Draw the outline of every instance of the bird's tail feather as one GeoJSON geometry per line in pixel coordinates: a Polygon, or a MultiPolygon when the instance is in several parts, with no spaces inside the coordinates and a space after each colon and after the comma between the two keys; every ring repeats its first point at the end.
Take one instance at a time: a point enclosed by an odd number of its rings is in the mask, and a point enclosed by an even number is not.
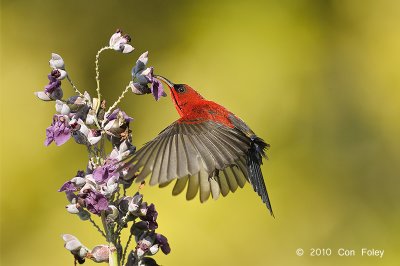
{"type": "Polygon", "coordinates": [[[265,149],[269,149],[269,144],[265,143],[261,138],[255,136],[251,138],[251,143],[250,147],[248,151],[247,161],[248,175],[249,180],[255,191],[261,198],[264,203],[265,203],[271,214],[274,218],[274,216],[271,205],[264,180],[261,170],[260,166],[262,163],[262,157],[266,157],[265,153],[265,149]]]}

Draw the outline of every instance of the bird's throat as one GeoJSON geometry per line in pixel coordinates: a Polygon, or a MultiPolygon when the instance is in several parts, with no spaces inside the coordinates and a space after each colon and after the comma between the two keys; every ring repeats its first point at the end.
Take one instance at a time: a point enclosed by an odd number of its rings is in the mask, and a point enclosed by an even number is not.
{"type": "Polygon", "coordinates": [[[176,109],[180,115],[182,118],[183,116],[183,111],[181,107],[178,102],[174,92],[173,92],[171,88],[170,87],[170,91],[172,99],[174,103],[176,109]]]}

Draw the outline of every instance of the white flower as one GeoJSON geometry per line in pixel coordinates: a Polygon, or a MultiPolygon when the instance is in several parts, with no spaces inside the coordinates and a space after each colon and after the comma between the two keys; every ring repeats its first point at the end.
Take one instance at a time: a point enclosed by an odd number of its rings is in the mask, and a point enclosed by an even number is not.
{"type": "Polygon", "coordinates": [[[81,188],[80,193],[86,193],[84,192],[88,190],[95,191],[96,191],[96,189],[95,185],[89,183],[89,182],[85,182],[87,183],[81,188]]]}
{"type": "Polygon", "coordinates": [[[137,211],[139,209],[139,205],[135,202],[133,201],[135,200],[131,200],[129,203],[128,207],[128,211],[132,213],[137,211]]]}
{"type": "Polygon", "coordinates": [[[65,242],[64,246],[67,250],[71,251],[71,253],[80,257],[81,258],[85,258],[87,253],[90,251],[84,246],[81,243],[75,236],[69,234],[65,234],[61,236],[65,242]]]}
{"type": "Polygon", "coordinates": [[[109,42],[109,46],[113,49],[117,51],[119,51],[123,53],[129,53],[133,51],[134,49],[129,43],[131,39],[128,35],[122,35],[122,31],[118,30],[117,31],[117,32],[112,35],[109,42]]]}
{"type": "MultiPolygon", "coordinates": [[[[97,111],[100,105],[100,100],[99,102],[98,98],[93,98],[93,102],[90,95],[85,90],[83,97],[86,103],[90,108],[89,112],[88,112],[86,117],[85,122],[87,125],[91,125],[94,124],[97,118],[96,117],[96,109],[97,111]]],[[[83,101],[82,104],[85,104],[83,101]]]]}
{"type": "Polygon", "coordinates": [[[72,214],[78,214],[80,212],[77,206],[77,204],[70,204],[66,206],[67,211],[72,214]]]}
{"type": "Polygon", "coordinates": [[[128,143],[125,139],[120,145],[119,148],[115,147],[112,151],[110,155],[110,158],[115,159],[118,161],[120,161],[126,158],[130,155],[135,152],[135,148],[129,141],[128,143]]]}
{"type": "Polygon", "coordinates": [[[34,92],[35,95],[40,99],[44,101],[52,101],[52,100],[49,95],[45,92],[44,91],[40,91],[38,92],[34,92]]]}
{"type": "Polygon", "coordinates": [[[65,242],[65,248],[70,251],[74,251],[81,248],[82,246],[81,242],[74,236],[69,234],[66,234],[62,235],[62,237],[65,242]]]}
{"type": "Polygon", "coordinates": [[[59,55],[55,53],[52,53],[52,56],[49,62],[51,68],[56,69],[62,69],[62,71],[65,67],[63,58],[59,55]]]}
{"type": "Polygon", "coordinates": [[[148,51],[145,52],[141,55],[140,56],[138,59],[138,61],[140,61],[143,65],[147,65],[148,61],[148,51]]]}
{"type": "Polygon", "coordinates": [[[151,246],[149,250],[151,251],[149,252],[153,255],[157,253],[159,249],[159,245],[157,244],[152,246],[151,246]]]}
{"type": "Polygon", "coordinates": [[[101,133],[99,135],[95,129],[91,130],[90,130],[88,135],[87,137],[90,144],[93,145],[99,142],[102,136],[101,133]]]}
{"type": "Polygon", "coordinates": [[[94,110],[92,109],[90,109],[87,115],[86,120],[85,119],[86,124],[91,125],[95,123],[96,119],[96,115],[94,110]]]}
{"type": "Polygon", "coordinates": [[[142,257],[144,255],[145,251],[143,249],[139,248],[136,250],[138,257],[142,257]]]}
{"type": "Polygon", "coordinates": [[[118,188],[118,186],[117,177],[112,177],[114,178],[110,178],[107,182],[106,185],[102,186],[101,189],[101,193],[106,197],[108,197],[112,195],[118,188]]]}
{"type": "Polygon", "coordinates": [[[86,179],[82,177],[80,177],[78,176],[73,178],[72,177],[71,182],[75,183],[78,187],[82,187],[86,182],[86,179]]]}
{"type": "Polygon", "coordinates": [[[63,102],[59,100],[56,100],[56,104],[55,107],[57,112],[63,115],[68,115],[70,112],[71,111],[68,105],[63,102]]]}
{"type": "Polygon", "coordinates": [[[92,184],[93,185],[97,184],[96,183],[95,178],[94,180],[93,174],[89,174],[85,176],[86,181],[92,184]]]}
{"type": "Polygon", "coordinates": [[[90,144],[91,145],[93,145],[99,142],[102,136],[97,130],[93,129],[89,129],[84,122],[80,119],[78,121],[74,120],[71,120],[70,124],[72,124],[77,123],[80,127],[79,126],[79,131],[87,140],[90,144]]]}

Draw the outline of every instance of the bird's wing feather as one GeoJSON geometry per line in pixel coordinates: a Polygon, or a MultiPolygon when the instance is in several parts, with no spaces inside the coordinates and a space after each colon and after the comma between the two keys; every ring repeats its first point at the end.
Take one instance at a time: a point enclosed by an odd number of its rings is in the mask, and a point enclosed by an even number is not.
{"type": "Polygon", "coordinates": [[[239,118],[232,114],[229,117],[230,122],[245,135],[250,139],[250,147],[247,152],[246,161],[241,160],[238,167],[243,168],[246,164],[248,173],[246,176],[247,179],[253,187],[254,191],[260,196],[262,200],[266,205],[272,216],[273,213],[267,190],[261,170],[260,166],[262,163],[262,157],[268,158],[267,157],[264,151],[270,147],[270,145],[260,138],[239,118]]]}
{"type": "Polygon", "coordinates": [[[221,193],[224,197],[231,191],[235,191],[238,187],[243,187],[247,178],[246,155],[250,147],[250,140],[237,129],[212,121],[187,122],[178,120],[164,130],[154,139],[146,144],[124,163],[123,168],[129,168],[127,177],[139,172],[135,182],[142,182],[151,173],[150,185],[162,185],[170,183],[173,179],[177,178],[173,191],[174,196],[183,192],[187,183],[187,199],[193,199],[200,189],[200,198],[202,202],[208,199],[210,194],[216,199],[221,193]]]}

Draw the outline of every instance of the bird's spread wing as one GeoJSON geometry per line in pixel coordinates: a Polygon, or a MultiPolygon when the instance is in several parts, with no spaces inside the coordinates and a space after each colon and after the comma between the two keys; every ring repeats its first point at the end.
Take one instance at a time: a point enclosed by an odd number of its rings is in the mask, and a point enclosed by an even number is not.
{"type": "Polygon", "coordinates": [[[129,167],[128,177],[139,172],[136,181],[141,182],[151,173],[150,185],[158,184],[162,187],[177,178],[173,191],[174,196],[181,193],[187,185],[186,199],[193,199],[199,190],[201,203],[209,198],[210,192],[213,198],[218,198],[219,194],[226,196],[230,191],[234,192],[239,186],[243,187],[246,182],[248,174],[246,156],[251,144],[250,139],[238,129],[229,127],[212,121],[186,121],[178,120],[164,130],[154,139],[147,143],[126,162],[123,167],[129,167]]]}

